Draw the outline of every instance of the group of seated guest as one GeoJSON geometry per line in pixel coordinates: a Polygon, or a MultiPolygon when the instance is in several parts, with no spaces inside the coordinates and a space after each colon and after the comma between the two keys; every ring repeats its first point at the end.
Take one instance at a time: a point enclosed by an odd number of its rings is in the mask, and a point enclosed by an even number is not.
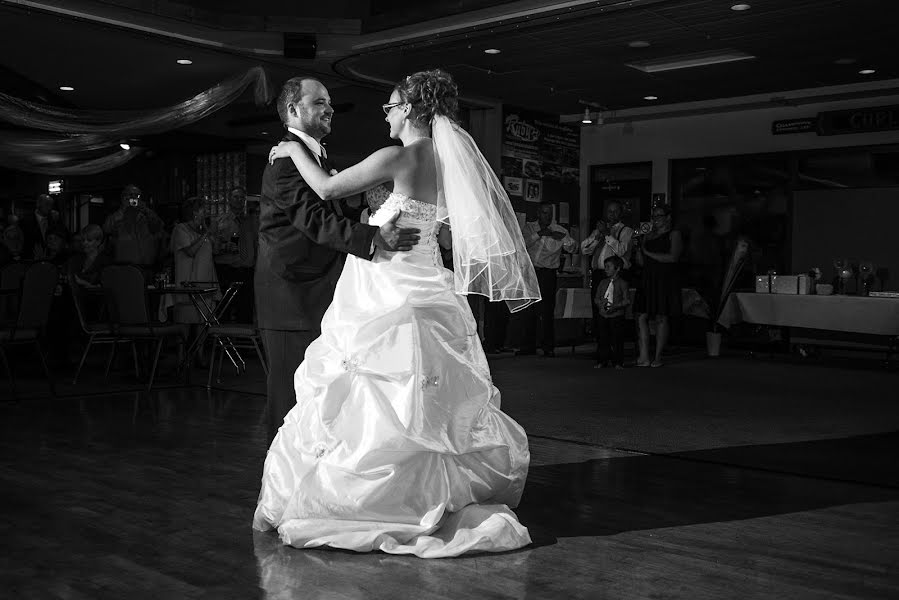
{"type": "MultiPolygon", "coordinates": [[[[247,211],[245,190],[238,188],[231,192],[227,212],[211,223],[205,200],[197,197],[188,198],[182,205],[182,219],[168,230],[164,221],[149,205],[138,186],[129,183],[122,191],[119,206],[100,224],[90,223],[72,236],[63,223],[50,195],[42,194],[36,197],[34,212],[21,218],[11,215],[0,222],[0,266],[14,262],[47,261],[57,265],[78,285],[87,287],[100,285],[100,272],[109,264],[133,265],[140,268],[149,284],[159,272],[170,271],[172,284],[193,281],[215,286],[220,280],[225,287],[235,281],[244,281],[243,287],[230,316],[243,322],[252,322],[252,277],[258,241],[258,220],[247,211]]],[[[191,303],[177,299],[172,317],[178,322],[195,323],[198,318],[191,303]]]]}

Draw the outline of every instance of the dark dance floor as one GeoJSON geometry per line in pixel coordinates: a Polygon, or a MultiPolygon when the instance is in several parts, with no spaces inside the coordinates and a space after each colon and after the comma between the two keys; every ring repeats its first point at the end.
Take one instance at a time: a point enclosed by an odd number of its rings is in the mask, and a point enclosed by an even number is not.
{"type": "Polygon", "coordinates": [[[104,385],[95,364],[79,386],[60,385],[58,398],[48,399],[43,382],[22,373],[22,396],[13,402],[4,386],[0,405],[2,509],[0,596],[11,598],[109,599],[170,598],[370,599],[603,598],[899,598],[899,474],[896,449],[899,438],[899,374],[879,369],[830,364],[684,356],[661,369],[593,370],[586,353],[572,357],[561,352],[557,359],[499,357],[493,360],[494,380],[503,392],[503,408],[526,428],[531,439],[532,465],[519,516],[532,533],[534,545],[516,552],[438,560],[282,547],[274,534],[254,533],[250,527],[265,453],[262,386],[258,368],[238,378],[231,374],[216,391],[163,379],[159,391],[140,393],[124,373],[104,385]]]}

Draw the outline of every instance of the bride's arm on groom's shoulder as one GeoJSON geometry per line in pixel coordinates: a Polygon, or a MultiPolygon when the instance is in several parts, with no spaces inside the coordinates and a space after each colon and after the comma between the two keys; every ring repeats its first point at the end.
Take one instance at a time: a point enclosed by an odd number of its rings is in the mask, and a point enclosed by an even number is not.
{"type": "MultiPolygon", "coordinates": [[[[327,173],[322,169],[295,143],[288,144],[283,142],[278,147],[285,147],[307,184],[324,200],[346,197],[363,192],[377,185],[393,180],[397,171],[402,166],[403,149],[398,146],[387,147],[375,152],[361,162],[333,175],[327,173]]],[[[279,158],[280,152],[275,152],[275,158],[279,158]]]]}

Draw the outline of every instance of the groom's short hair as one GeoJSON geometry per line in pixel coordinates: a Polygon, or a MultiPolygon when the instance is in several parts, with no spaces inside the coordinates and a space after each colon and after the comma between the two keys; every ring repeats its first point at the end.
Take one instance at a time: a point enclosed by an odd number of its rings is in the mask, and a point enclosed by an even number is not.
{"type": "Polygon", "coordinates": [[[278,97],[276,105],[279,116],[283,124],[286,124],[288,120],[288,105],[298,102],[302,95],[303,84],[307,81],[315,81],[321,83],[317,78],[305,76],[300,76],[289,79],[285,82],[278,97]]]}

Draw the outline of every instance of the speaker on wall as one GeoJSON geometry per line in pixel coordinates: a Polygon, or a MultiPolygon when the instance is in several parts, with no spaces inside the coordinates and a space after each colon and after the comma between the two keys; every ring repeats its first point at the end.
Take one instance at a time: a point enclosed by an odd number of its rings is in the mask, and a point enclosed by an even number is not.
{"type": "Polygon", "coordinates": [[[285,58],[296,59],[314,59],[316,55],[316,51],[317,43],[315,34],[305,33],[297,33],[285,32],[283,43],[283,54],[285,58]]]}

